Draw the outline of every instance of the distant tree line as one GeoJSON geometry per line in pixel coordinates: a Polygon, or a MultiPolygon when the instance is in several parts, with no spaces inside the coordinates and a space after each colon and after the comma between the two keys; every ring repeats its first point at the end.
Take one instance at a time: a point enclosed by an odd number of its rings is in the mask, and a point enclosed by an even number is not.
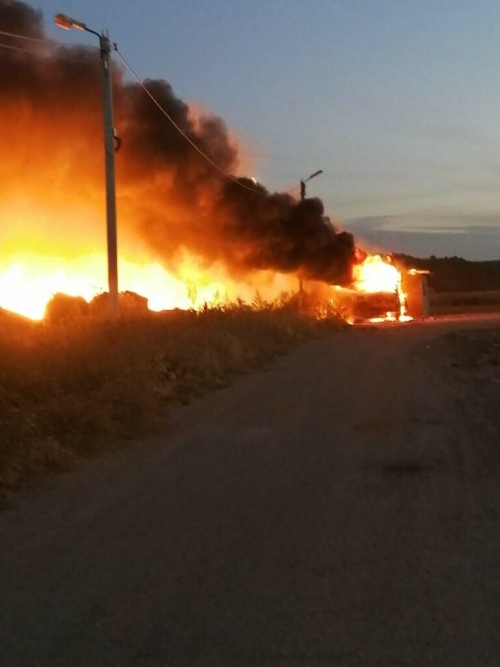
{"type": "Polygon", "coordinates": [[[428,258],[418,258],[403,254],[394,254],[394,258],[399,262],[403,263],[408,268],[414,268],[429,271],[429,285],[436,292],[457,292],[491,290],[500,290],[500,260],[486,261],[469,261],[457,256],[449,257],[437,257],[433,255],[428,258]]]}

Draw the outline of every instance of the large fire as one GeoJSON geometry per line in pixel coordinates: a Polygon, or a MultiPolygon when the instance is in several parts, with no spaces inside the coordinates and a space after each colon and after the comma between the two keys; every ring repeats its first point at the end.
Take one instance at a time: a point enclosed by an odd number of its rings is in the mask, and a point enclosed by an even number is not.
{"type": "Polygon", "coordinates": [[[369,293],[386,292],[395,292],[401,283],[401,274],[393,263],[383,259],[381,255],[368,255],[363,261],[354,267],[354,284],[355,288],[361,291],[369,293]]]}
{"type": "MultiPolygon", "coordinates": [[[[195,259],[186,255],[174,274],[156,262],[143,262],[122,258],[120,262],[120,289],[146,296],[150,310],[198,308],[204,304],[213,304],[238,298],[251,301],[257,291],[265,298],[274,298],[281,292],[295,290],[297,283],[296,278],[279,274],[263,273],[249,277],[243,282],[232,281],[222,269],[205,271],[199,267],[195,259]]],[[[104,253],[94,252],[77,257],[64,257],[41,252],[16,252],[0,260],[0,307],[36,320],[43,319],[47,304],[55,293],[82,297],[87,301],[106,289],[106,257],[104,253]]],[[[399,313],[387,312],[384,316],[370,319],[370,321],[411,320],[406,314],[405,297],[402,285],[402,275],[395,265],[378,255],[369,255],[360,263],[354,266],[354,292],[370,294],[384,293],[398,295],[399,313]]]]}
{"type": "Polygon", "coordinates": [[[354,266],[354,289],[368,294],[386,293],[396,295],[398,304],[397,312],[389,311],[382,316],[370,318],[370,322],[391,321],[397,321],[404,322],[413,319],[406,314],[406,296],[403,287],[402,274],[394,264],[389,256],[385,259],[379,255],[368,255],[364,260],[354,266]]]}
{"type": "MultiPolygon", "coordinates": [[[[0,275],[0,307],[13,311],[33,319],[43,319],[46,305],[54,294],[61,293],[73,296],[81,296],[88,302],[101,291],[105,291],[106,259],[103,254],[94,253],[80,258],[70,259],[33,254],[21,254],[1,264],[0,275]]],[[[120,273],[121,289],[147,296],[149,308],[153,310],[196,307],[205,302],[213,302],[219,294],[222,299],[226,293],[224,285],[213,280],[203,284],[195,268],[186,262],[179,272],[179,276],[173,276],[157,263],[141,264],[123,259],[120,263],[120,273]]]]}
{"type": "MultiPolygon", "coordinates": [[[[221,298],[252,300],[257,290],[265,300],[297,288],[297,274],[329,284],[348,284],[356,245],[351,234],[338,230],[327,220],[322,202],[314,197],[302,201],[288,192],[273,192],[242,174],[246,160],[233,134],[222,119],[205,111],[200,112],[178,97],[168,82],[157,78],[133,83],[114,53],[112,70],[114,123],[120,142],[116,166],[120,290],[135,292],[148,298],[151,309],[195,306],[221,298]]],[[[0,54],[0,121],[3,131],[0,170],[0,306],[40,319],[47,301],[56,291],[81,295],[87,299],[107,288],[102,114],[102,75],[98,48],[82,46],[61,46],[48,39],[41,13],[22,1],[13,3],[0,2],[1,45],[0,54]]]]}
{"type": "MultiPolygon", "coordinates": [[[[153,104],[141,85],[127,81],[124,70],[112,66],[115,123],[121,146],[116,159],[120,289],[147,297],[150,309],[189,308],[226,299],[252,300],[257,292],[266,300],[297,289],[297,275],[326,285],[350,286],[356,258],[354,237],[332,225],[319,198],[300,200],[285,192],[271,192],[254,180],[237,176],[242,164],[241,151],[222,119],[205,112],[197,115],[164,80],[147,80],[144,84],[157,103],[153,104]],[[159,107],[175,120],[175,126],[169,123],[159,107]]],[[[47,39],[41,14],[24,2],[0,3],[0,22],[3,32],[0,54],[0,121],[3,129],[0,171],[0,306],[35,319],[42,319],[47,302],[57,292],[89,299],[107,288],[102,132],[101,72],[98,49],[80,46],[62,47],[47,39]]],[[[355,267],[355,288],[359,293],[386,292],[400,295],[399,319],[405,316],[400,274],[394,266],[379,257],[369,257],[355,267]]]]}
{"type": "MultiPolygon", "coordinates": [[[[265,299],[271,299],[290,288],[290,278],[282,275],[259,274],[245,283],[239,283],[229,278],[222,269],[209,272],[203,271],[192,258],[186,256],[174,274],[155,262],[142,263],[122,258],[119,263],[120,290],[134,292],[147,298],[149,308],[154,311],[178,308],[183,309],[198,308],[205,304],[216,304],[241,298],[250,302],[257,292],[265,299]]],[[[0,307],[36,320],[43,319],[47,303],[55,294],[62,293],[72,296],[80,296],[89,301],[98,294],[106,290],[106,255],[96,252],[76,258],[66,258],[36,253],[20,253],[0,260],[0,307]]]]}

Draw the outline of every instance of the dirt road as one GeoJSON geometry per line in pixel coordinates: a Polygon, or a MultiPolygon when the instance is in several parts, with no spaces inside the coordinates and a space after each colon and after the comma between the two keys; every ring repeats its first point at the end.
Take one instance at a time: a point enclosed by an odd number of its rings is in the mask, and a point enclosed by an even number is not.
{"type": "Polygon", "coordinates": [[[500,420],[490,401],[500,394],[494,374],[482,377],[455,359],[455,338],[446,335],[452,330],[492,325],[465,321],[349,331],[305,345],[266,370],[237,380],[232,386],[192,406],[176,409],[172,431],[163,442],[153,441],[103,459],[28,494],[0,516],[0,663],[6,667],[109,666],[259,666],[406,665],[459,666],[498,665],[500,657],[500,437],[496,428],[500,420]]]}

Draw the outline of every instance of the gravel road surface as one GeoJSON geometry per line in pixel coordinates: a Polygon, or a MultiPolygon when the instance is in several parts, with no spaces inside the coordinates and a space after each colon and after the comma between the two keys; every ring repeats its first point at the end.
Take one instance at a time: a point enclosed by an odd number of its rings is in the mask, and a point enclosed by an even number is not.
{"type": "Polygon", "coordinates": [[[12,508],[0,513],[0,664],[5,667],[196,666],[264,667],[369,665],[494,666],[500,662],[500,375],[479,369],[474,351],[464,357],[468,342],[500,321],[456,319],[441,322],[349,330],[302,346],[261,372],[237,379],[232,386],[188,407],[175,407],[169,435],[113,454],[19,496],[12,508]]]}

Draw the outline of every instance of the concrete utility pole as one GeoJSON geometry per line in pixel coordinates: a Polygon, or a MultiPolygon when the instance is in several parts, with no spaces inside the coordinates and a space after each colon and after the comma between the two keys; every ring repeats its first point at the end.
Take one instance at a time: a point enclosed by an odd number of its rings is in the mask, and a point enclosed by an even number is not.
{"type": "Polygon", "coordinates": [[[100,37],[101,61],[103,73],[103,107],[104,129],[106,188],[107,232],[109,306],[110,317],[114,319],[119,315],[117,238],[115,175],[115,133],[113,117],[112,83],[110,67],[111,59],[111,44],[108,34],[102,33],[100,37]]]}
{"type": "MultiPolygon", "coordinates": [[[[306,183],[315,177],[323,173],[323,170],[318,170],[305,179],[300,180],[300,195],[301,201],[304,201],[306,197],[306,183]]],[[[299,299],[303,294],[303,282],[302,278],[299,278],[299,299]]]]}
{"type": "Polygon", "coordinates": [[[113,117],[112,83],[111,74],[111,51],[114,46],[110,39],[107,31],[99,33],[89,28],[83,23],[63,14],[56,14],[55,23],[60,27],[66,29],[76,28],[96,35],[99,39],[103,80],[103,110],[104,132],[105,166],[106,199],[107,241],[108,284],[108,310],[110,319],[116,319],[119,314],[118,283],[117,231],[116,216],[115,165],[115,133],[113,117]]]}

